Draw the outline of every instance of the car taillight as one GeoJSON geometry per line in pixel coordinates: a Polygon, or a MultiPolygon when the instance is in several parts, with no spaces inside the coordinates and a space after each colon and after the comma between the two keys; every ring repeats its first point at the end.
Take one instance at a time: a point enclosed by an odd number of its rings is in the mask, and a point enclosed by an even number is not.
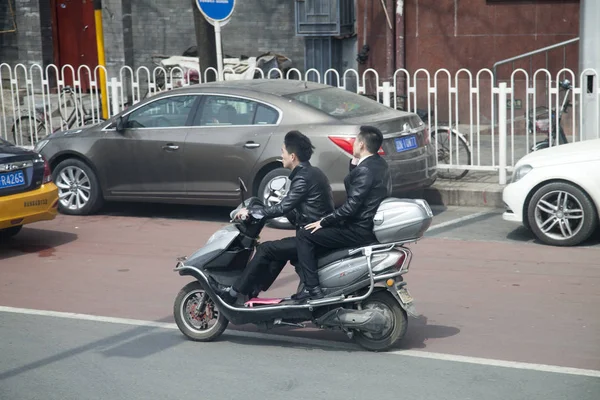
{"type": "MultiPolygon", "coordinates": [[[[355,141],[354,137],[333,136],[329,136],[329,139],[339,147],[351,155],[353,154],[353,146],[355,141]]],[[[378,152],[379,155],[385,155],[384,149],[380,148],[378,152]]]]}
{"type": "Polygon", "coordinates": [[[43,179],[42,183],[45,184],[51,182],[52,182],[52,177],[50,168],[48,163],[45,159],[44,162],[44,172],[43,179]]]}

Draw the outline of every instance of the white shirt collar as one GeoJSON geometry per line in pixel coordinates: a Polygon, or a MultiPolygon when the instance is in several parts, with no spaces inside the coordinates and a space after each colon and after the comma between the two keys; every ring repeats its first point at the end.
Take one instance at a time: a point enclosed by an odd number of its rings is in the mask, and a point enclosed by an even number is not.
{"type": "Polygon", "coordinates": [[[366,156],[365,156],[359,159],[358,164],[357,162],[357,166],[361,164],[360,163],[366,159],[367,158],[373,155],[368,155],[366,156]]]}

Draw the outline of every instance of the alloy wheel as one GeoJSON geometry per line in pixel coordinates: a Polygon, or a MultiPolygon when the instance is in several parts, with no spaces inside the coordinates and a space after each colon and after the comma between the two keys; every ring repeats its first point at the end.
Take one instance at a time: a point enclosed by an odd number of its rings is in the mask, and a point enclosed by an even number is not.
{"type": "Polygon", "coordinates": [[[553,239],[558,240],[567,240],[577,235],[584,225],[585,217],[582,204],[575,196],[565,191],[551,191],[540,198],[535,207],[535,221],[538,227],[544,234],[553,239]]]}
{"type": "Polygon", "coordinates": [[[79,210],[84,207],[89,201],[91,197],[91,182],[87,174],[81,168],[74,166],[68,166],[59,173],[56,179],[56,184],[59,190],[59,197],[61,205],[66,208],[72,210],[79,210]]]}

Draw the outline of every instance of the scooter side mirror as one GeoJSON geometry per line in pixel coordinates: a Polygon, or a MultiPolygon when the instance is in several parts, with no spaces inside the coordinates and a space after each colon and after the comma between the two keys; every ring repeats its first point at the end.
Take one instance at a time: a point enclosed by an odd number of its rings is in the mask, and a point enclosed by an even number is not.
{"type": "Polygon", "coordinates": [[[247,188],[244,181],[242,180],[243,179],[238,177],[238,180],[241,193],[242,192],[247,192],[247,188]]]}
{"type": "Polygon", "coordinates": [[[241,177],[238,177],[239,186],[239,190],[241,194],[242,202],[242,204],[245,200],[245,193],[248,191],[246,186],[244,182],[241,177]]]}

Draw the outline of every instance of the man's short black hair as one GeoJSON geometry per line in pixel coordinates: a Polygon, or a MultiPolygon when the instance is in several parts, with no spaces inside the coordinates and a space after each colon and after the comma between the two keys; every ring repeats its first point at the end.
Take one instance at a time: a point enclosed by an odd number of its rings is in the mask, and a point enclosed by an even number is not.
{"type": "Polygon", "coordinates": [[[368,152],[372,154],[376,154],[382,146],[383,140],[383,135],[381,131],[377,128],[373,126],[361,126],[359,136],[360,140],[364,142],[366,146],[368,152]]]}
{"type": "Polygon", "coordinates": [[[302,162],[309,161],[313,153],[314,147],[311,142],[309,138],[297,130],[294,130],[287,133],[284,139],[284,144],[286,149],[288,153],[292,154],[296,154],[297,158],[302,162]]]}

